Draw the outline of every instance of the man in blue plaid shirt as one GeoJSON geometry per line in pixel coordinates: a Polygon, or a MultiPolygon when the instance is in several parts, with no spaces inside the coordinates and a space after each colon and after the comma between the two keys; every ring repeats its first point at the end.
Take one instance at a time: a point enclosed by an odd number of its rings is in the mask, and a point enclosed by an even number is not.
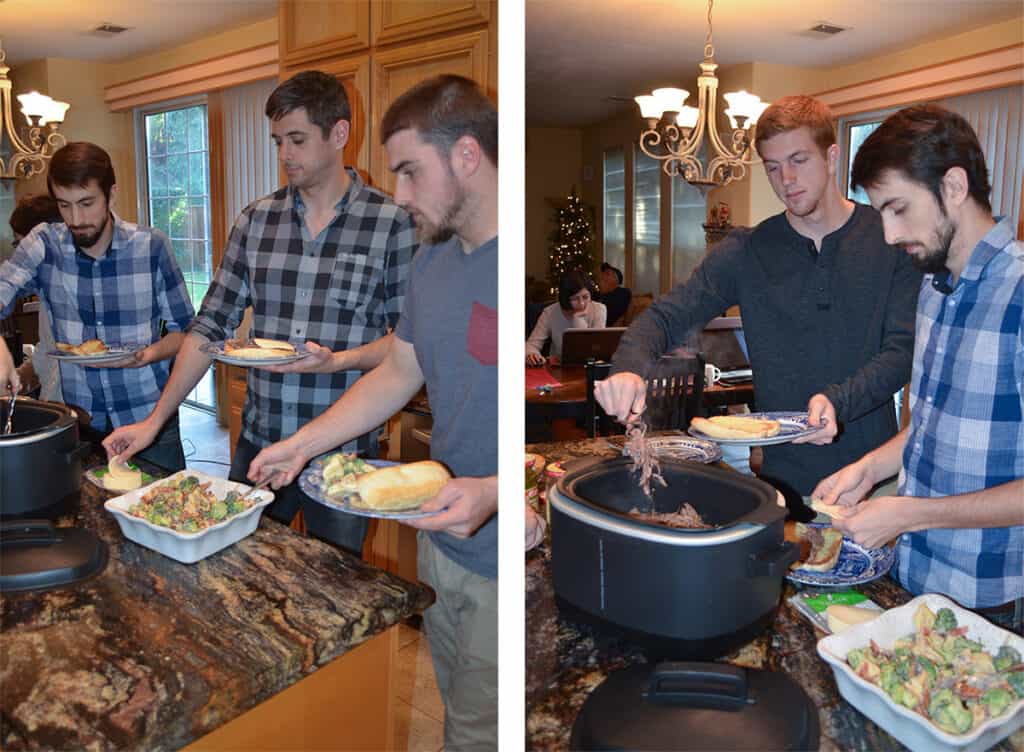
{"type": "MultiPolygon", "coordinates": [[[[95,144],[74,141],[56,152],[50,162],[47,183],[65,223],[38,224],[19,244],[13,257],[0,268],[0,308],[6,317],[19,296],[37,292],[52,324],[55,341],[76,345],[95,338],[109,346],[140,346],[133,356],[93,367],[66,361],[59,364],[63,399],[91,413],[91,428],[102,433],[145,417],[157,402],[168,379],[171,358],[177,353],[194,312],[168,238],[162,232],[122,221],[110,209],[118,191],[109,154],[95,144]]],[[[141,457],[172,472],[185,468],[176,412],[161,430],[139,446],[141,457]]],[[[0,338],[0,390],[20,387],[9,350],[0,338]]]]}
{"type": "Polygon", "coordinates": [[[1015,239],[1011,221],[993,219],[987,170],[976,134],[962,117],[932,104],[903,109],[888,118],[862,145],[853,164],[852,185],[865,187],[872,203],[882,214],[887,241],[902,246],[924,272],[918,307],[911,392],[912,424],[877,450],[821,482],[813,494],[827,503],[857,504],[854,513],[832,523],[863,546],[877,547],[897,537],[896,577],[911,593],[940,592],[1021,634],[1024,629],[1024,465],[1024,246],[1015,239]],[[872,485],[900,470],[900,496],[861,501],[872,485]]]}
{"type": "MultiPolygon", "coordinates": [[[[351,112],[346,92],[334,76],[318,71],[305,71],[280,84],[270,96],[265,109],[289,185],[247,206],[235,221],[222,262],[186,338],[166,390],[153,412],[140,423],[120,428],[105,441],[108,453],[129,456],[152,437],[211,365],[211,356],[199,350],[202,344],[231,337],[249,306],[254,310],[251,336],[306,343],[313,354],[289,367],[249,369],[241,435],[232,460],[231,479],[245,483],[248,466],[260,449],[288,437],[329,408],[364,372],[377,366],[388,352],[402,309],[409,267],[417,245],[416,231],[410,216],[382,193],[366,185],[354,170],[343,167],[343,152],[349,136],[351,112]]],[[[360,554],[368,520],[313,503],[294,482],[279,490],[267,513],[287,524],[301,508],[308,532],[360,554]]],[[[372,454],[376,448],[376,429],[344,444],[344,451],[372,454]]]]}

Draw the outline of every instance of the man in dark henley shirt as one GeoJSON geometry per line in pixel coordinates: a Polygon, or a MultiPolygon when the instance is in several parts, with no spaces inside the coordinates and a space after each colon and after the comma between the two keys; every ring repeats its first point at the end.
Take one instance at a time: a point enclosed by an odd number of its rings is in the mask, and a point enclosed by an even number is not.
{"type": "Polygon", "coordinates": [[[750,229],[737,229],[715,246],[688,280],[657,300],[627,330],[613,359],[613,376],[598,385],[597,398],[608,413],[627,421],[643,410],[643,379],[658,357],[686,342],[687,335],[733,305],[740,305],[759,411],[808,410],[811,424],[822,428],[802,442],[766,446],[760,476],[784,492],[792,516],[809,520],[814,514],[801,503],[821,479],[890,439],[898,430],[892,395],[908,381],[911,367],[915,310],[920,276],[904,253],[885,243],[880,217],[874,209],[845,200],[834,178],[838,154],[831,114],[824,105],[808,97],[785,97],[766,110],[759,122],[757,147],[774,190],[787,209],[750,229]]]}

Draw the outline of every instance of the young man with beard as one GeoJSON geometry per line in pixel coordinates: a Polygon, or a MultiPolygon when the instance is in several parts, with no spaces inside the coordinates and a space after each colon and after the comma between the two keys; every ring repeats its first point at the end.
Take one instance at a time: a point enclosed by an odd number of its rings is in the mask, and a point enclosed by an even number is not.
{"type": "MultiPolygon", "coordinates": [[[[38,292],[57,342],[77,344],[96,338],[108,345],[145,345],[132,356],[93,367],[64,361],[59,364],[63,399],[89,412],[93,430],[104,433],[142,418],[154,407],[168,378],[170,360],[178,351],[194,312],[168,238],[159,231],[122,221],[111,211],[118,190],[109,154],[93,143],[72,142],[58,150],[51,159],[47,182],[64,222],[39,224],[20,242],[13,257],[0,268],[0,306],[6,316],[16,299],[27,292],[38,292]],[[160,336],[164,324],[168,333],[160,336]]],[[[171,472],[185,468],[176,412],[137,447],[141,457],[171,472]]],[[[0,387],[18,388],[20,384],[10,353],[0,337],[0,387]]]]}
{"type": "Polygon", "coordinates": [[[758,120],[756,146],[770,182],[786,210],[751,229],[736,229],[714,247],[688,280],[657,300],[626,330],[613,360],[612,376],[596,385],[596,398],[608,413],[625,422],[639,418],[645,406],[645,376],[661,355],[685,343],[688,334],[735,304],[740,306],[755,386],[757,407],[764,411],[807,410],[816,432],[792,443],[766,447],[760,476],[783,492],[792,517],[806,521],[815,515],[802,501],[823,477],[885,442],[898,431],[892,396],[909,379],[915,303],[920,277],[906,257],[884,241],[880,217],[874,209],[845,200],[835,179],[839,152],[830,110],[822,103],[807,96],[791,96],[773,103],[758,120]]]}
{"type": "MultiPolygon", "coordinates": [[[[307,70],[280,84],[268,99],[265,110],[282,165],[288,177],[288,186],[249,205],[236,219],[223,260],[185,340],[169,382],[158,404],[144,421],[118,430],[105,443],[108,453],[129,457],[149,440],[209,368],[212,358],[199,349],[204,343],[229,338],[241,322],[246,307],[253,306],[253,337],[305,342],[314,354],[292,369],[249,369],[242,431],[233,458],[230,478],[244,482],[250,462],[260,450],[293,433],[325,410],[358,379],[359,372],[375,367],[385,356],[401,312],[410,263],[416,247],[415,230],[408,215],[381,192],[366,186],[355,170],[343,166],[343,150],[349,138],[351,114],[347,95],[337,79],[323,72],[307,70]]],[[[360,555],[368,526],[367,519],[317,505],[293,483],[280,489],[267,513],[287,525],[301,508],[309,532],[360,555]]],[[[380,421],[347,438],[346,451],[373,452],[380,421]]]]}
{"type": "Polygon", "coordinates": [[[853,506],[856,512],[833,523],[860,544],[877,548],[898,537],[895,576],[911,593],[940,592],[1019,633],[1024,633],[1024,315],[1024,249],[1008,219],[994,219],[989,199],[990,188],[984,157],[974,131],[962,117],[932,104],[903,109],[888,118],[862,145],[853,164],[852,184],[865,187],[873,206],[880,210],[887,240],[903,249],[926,274],[920,288],[911,389],[911,424],[894,439],[821,482],[813,494],[827,502],[853,506]],[[900,471],[899,495],[861,501],[874,481],[900,471]]]}
{"type": "Polygon", "coordinates": [[[278,472],[271,485],[292,480],[311,458],[374,426],[400,409],[425,382],[433,416],[430,456],[448,466],[454,478],[421,509],[438,514],[405,522],[419,529],[418,576],[436,590],[436,600],[424,616],[439,688],[445,703],[445,749],[453,750],[497,749],[497,257],[498,253],[497,114],[493,105],[471,80],[449,74],[424,81],[399,97],[385,115],[380,129],[390,168],[397,176],[395,199],[414,217],[423,243],[414,261],[406,303],[390,351],[380,366],[362,377],[336,404],[293,436],[259,453],[248,473],[253,482],[278,472]]]}

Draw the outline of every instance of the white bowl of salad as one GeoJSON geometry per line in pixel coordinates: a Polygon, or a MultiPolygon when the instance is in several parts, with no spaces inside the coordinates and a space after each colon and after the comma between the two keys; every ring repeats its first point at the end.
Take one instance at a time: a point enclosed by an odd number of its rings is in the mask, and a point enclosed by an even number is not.
{"type": "Polygon", "coordinates": [[[832,666],[840,695],[911,750],[986,750],[1024,725],[1024,639],[995,625],[939,594],[924,594],[871,620],[820,640],[817,645],[818,654],[832,666]]]}
{"type": "Polygon", "coordinates": [[[106,501],[104,507],[115,516],[125,537],[137,543],[183,563],[194,563],[241,540],[255,530],[263,509],[273,501],[274,494],[266,490],[260,490],[242,498],[252,487],[192,470],[184,470],[143,487],[106,501]]]}

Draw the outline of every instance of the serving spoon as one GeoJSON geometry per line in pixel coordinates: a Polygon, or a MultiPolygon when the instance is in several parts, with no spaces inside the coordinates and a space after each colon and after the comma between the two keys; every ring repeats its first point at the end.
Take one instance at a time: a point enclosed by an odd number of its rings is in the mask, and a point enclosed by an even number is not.
{"type": "Polygon", "coordinates": [[[10,400],[9,409],[4,431],[5,434],[11,434],[13,431],[13,419],[19,388],[14,386],[10,400]]]}

